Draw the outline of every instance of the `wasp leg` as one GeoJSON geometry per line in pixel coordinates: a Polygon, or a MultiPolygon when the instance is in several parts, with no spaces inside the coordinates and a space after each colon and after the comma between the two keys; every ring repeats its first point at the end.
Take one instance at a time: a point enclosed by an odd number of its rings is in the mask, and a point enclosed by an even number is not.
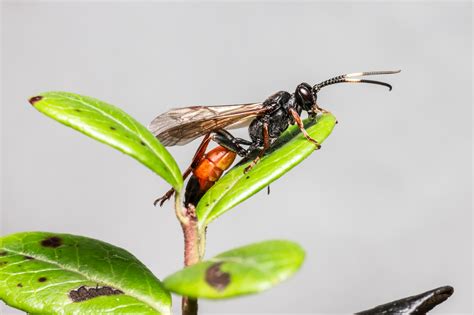
{"type": "MultiPolygon", "coordinates": [[[[327,114],[333,114],[330,111],[325,109],[321,107],[320,107],[316,102],[313,110],[309,112],[311,118],[315,118],[318,113],[327,114]]],[[[336,119],[335,123],[338,124],[338,120],[336,119]]]]}
{"type": "Polygon", "coordinates": [[[190,165],[187,170],[191,170],[195,168],[197,166],[204,156],[208,146],[211,139],[211,134],[209,133],[207,134],[206,134],[196,152],[190,165]]]}
{"type": "Polygon", "coordinates": [[[216,131],[211,137],[213,141],[214,141],[223,147],[231,151],[236,153],[242,157],[246,157],[249,151],[245,149],[240,145],[253,145],[253,142],[245,139],[235,137],[227,131],[223,129],[216,131]]]}
{"type": "MultiPolygon", "coordinates": [[[[265,120],[263,123],[263,147],[260,151],[257,157],[245,168],[244,173],[246,173],[252,169],[259,161],[265,152],[270,146],[270,140],[268,126],[268,121],[265,120]]],[[[250,151],[251,147],[250,149],[249,147],[249,153],[250,151]]]]}
{"type": "Polygon", "coordinates": [[[323,114],[327,113],[331,113],[331,112],[321,107],[315,102],[313,108],[312,113],[316,114],[319,113],[323,113],[323,114]]]}
{"type": "Polygon", "coordinates": [[[175,191],[174,188],[172,188],[166,192],[163,196],[156,199],[155,200],[153,203],[153,204],[156,208],[156,206],[159,202],[160,207],[162,207],[165,202],[170,199],[174,192],[175,191]]]}
{"type": "Polygon", "coordinates": [[[321,147],[321,146],[316,140],[311,137],[310,137],[305,128],[300,116],[298,114],[294,109],[290,108],[289,111],[293,117],[298,126],[300,130],[306,138],[308,140],[316,145],[316,149],[320,149],[321,147]]]}
{"type": "MultiPolygon", "coordinates": [[[[187,168],[182,175],[184,181],[187,178],[193,170],[198,164],[204,156],[209,143],[211,139],[211,138],[210,134],[207,134],[203,139],[195,154],[191,163],[187,168]]],[[[154,204],[155,207],[159,202],[161,208],[163,206],[164,202],[165,202],[170,199],[173,194],[175,190],[172,187],[170,190],[166,192],[166,194],[159,198],[155,200],[153,204],[154,204]]]]}

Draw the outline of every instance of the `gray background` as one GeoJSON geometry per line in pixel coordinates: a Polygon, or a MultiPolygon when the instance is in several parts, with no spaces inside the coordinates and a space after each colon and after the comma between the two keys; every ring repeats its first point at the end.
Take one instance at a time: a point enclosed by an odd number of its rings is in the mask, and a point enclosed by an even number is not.
{"type": "MultiPolygon", "coordinates": [[[[117,105],[145,124],[157,114],[178,105],[258,102],[280,89],[292,90],[300,81],[315,83],[342,73],[368,70],[403,69],[400,75],[383,78],[394,84],[394,91],[371,85],[340,85],[324,89],[319,95],[320,104],[336,113],[340,122],[321,150],[273,185],[270,197],[263,191],[220,218],[209,227],[208,256],[244,244],[274,238],[290,239],[301,243],[308,253],[304,266],[292,279],[262,294],[222,302],[202,301],[200,307],[203,313],[275,313],[349,313],[446,284],[456,287],[454,296],[432,313],[468,313],[472,312],[471,115],[471,3],[239,3],[220,4],[210,3],[33,3],[13,1],[3,3],[2,104],[2,201],[1,234],[35,230],[66,232],[98,238],[130,250],[161,278],[182,267],[182,235],[170,204],[163,208],[153,208],[152,201],[169,187],[163,181],[134,160],[57,123],[35,111],[27,102],[28,97],[47,90],[63,90],[93,96],[117,105]]],[[[187,164],[197,143],[170,149],[182,167],[187,164]]],[[[181,304],[175,299],[175,310],[181,304]]]]}

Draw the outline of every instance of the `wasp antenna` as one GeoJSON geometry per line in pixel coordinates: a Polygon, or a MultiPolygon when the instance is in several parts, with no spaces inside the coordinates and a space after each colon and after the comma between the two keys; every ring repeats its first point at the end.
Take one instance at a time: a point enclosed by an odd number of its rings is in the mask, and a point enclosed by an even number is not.
{"type": "Polygon", "coordinates": [[[340,83],[366,83],[380,85],[388,87],[390,91],[393,87],[389,84],[384,82],[372,80],[358,79],[353,78],[356,77],[376,75],[395,74],[401,72],[401,70],[396,70],[392,71],[380,71],[362,72],[340,75],[324,81],[313,86],[313,92],[316,93],[322,88],[329,85],[340,83]]]}
{"type": "Polygon", "coordinates": [[[348,78],[350,79],[347,79],[343,82],[350,83],[366,83],[379,85],[386,86],[389,90],[390,91],[392,90],[392,86],[389,84],[385,82],[372,80],[358,79],[354,79],[348,78]]]}
{"type": "Polygon", "coordinates": [[[343,75],[343,77],[347,78],[354,77],[366,76],[377,75],[384,75],[400,73],[402,71],[400,70],[394,70],[390,71],[374,71],[364,72],[352,73],[343,75]]]}

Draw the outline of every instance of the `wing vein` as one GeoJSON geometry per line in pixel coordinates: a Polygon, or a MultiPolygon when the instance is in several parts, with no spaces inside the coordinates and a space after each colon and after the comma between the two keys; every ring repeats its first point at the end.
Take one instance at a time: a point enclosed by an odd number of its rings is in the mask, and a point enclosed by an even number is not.
{"type": "Polygon", "coordinates": [[[219,106],[195,106],[173,109],[158,116],[151,122],[148,128],[164,146],[184,145],[208,133],[221,129],[233,129],[242,127],[247,125],[256,117],[266,112],[269,109],[261,103],[251,103],[249,104],[223,105],[219,106]]]}

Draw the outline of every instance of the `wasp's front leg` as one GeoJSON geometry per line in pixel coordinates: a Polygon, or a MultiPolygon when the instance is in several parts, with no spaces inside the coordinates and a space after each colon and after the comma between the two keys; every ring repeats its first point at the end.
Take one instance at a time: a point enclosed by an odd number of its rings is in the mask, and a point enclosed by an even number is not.
{"type": "Polygon", "coordinates": [[[289,110],[300,130],[306,138],[308,140],[316,145],[316,149],[320,149],[321,147],[321,145],[314,139],[309,135],[304,127],[304,126],[303,122],[301,118],[298,114],[294,109],[290,108],[289,110]]]}

